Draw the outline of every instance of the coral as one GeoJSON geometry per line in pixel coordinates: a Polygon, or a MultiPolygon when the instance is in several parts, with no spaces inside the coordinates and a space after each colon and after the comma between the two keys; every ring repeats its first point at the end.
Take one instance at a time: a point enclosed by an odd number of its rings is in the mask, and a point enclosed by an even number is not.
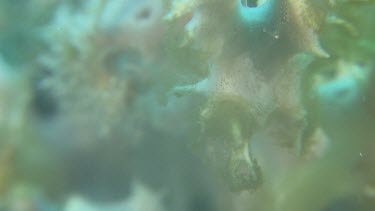
{"type": "Polygon", "coordinates": [[[64,5],[59,8],[57,18],[46,31],[46,36],[53,53],[42,59],[52,76],[41,82],[42,89],[49,89],[58,102],[61,112],[69,116],[77,122],[83,121],[81,125],[87,125],[95,122],[97,135],[104,136],[110,132],[124,117],[130,120],[128,109],[133,103],[138,95],[143,93],[152,71],[152,65],[155,54],[153,50],[162,31],[160,21],[163,9],[162,1],[153,1],[133,2],[123,1],[95,1],[85,2],[81,12],[73,15],[69,6],[64,5]],[[95,117],[88,114],[92,112],[96,113],[95,117]]]}
{"type": "MultiPolygon", "coordinates": [[[[298,90],[300,75],[296,70],[287,65],[294,54],[304,49],[308,49],[320,55],[325,55],[317,42],[310,19],[301,16],[306,9],[306,3],[302,1],[274,1],[270,0],[259,6],[249,6],[240,1],[234,3],[201,2],[194,12],[191,20],[187,25],[187,36],[203,51],[210,52],[209,74],[207,78],[193,85],[176,87],[174,92],[178,95],[197,92],[206,95],[214,100],[209,100],[201,115],[203,128],[209,128],[212,122],[217,122],[223,114],[228,119],[234,118],[233,122],[226,120],[222,127],[212,130],[219,132],[215,136],[217,140],[202,135],[201,142],[208,142],[209,151],[213,151],[214,160],[219,157],[225,160],[214,161],[225,166],[231,184],[238,184],[231,187],[238,190],[258,188],[261,183],[260,169],[253,156],[248,152],[251,138],[262,131],[267,131],[268,135],[263,139],[270,139],[281,145],[286,145],[299,150],[304,124],[304,110],[299,99],[300,95],[298,90]],[[240,115],[231,114],[231,112],[213,109],[222,105],[211,105],[214,104],[229,104],[227,105],[244,113],[240,115]],[[217,116],[218,120],[207,120],[207,112],[212,116],[217,116]],[[222,152],[214,152],[222,147],[227,155],[222,157],[222,152]],[[226,127],[230,129],[234,127],[234,131],[222,130],[226,127]],[[227,8],[225,13],[218,12],[223,8],[227,8]],[[288,124],[284,127],[279,126],[284,122],[288,124]],[[209,145],[224,145],[219,147],[209,145]],[[245,157],[237,153],[244,153],[245,157]],[[250,115],[244,115],[247,111],[250,115]]],[[[175,11],[170,12],[169,17],[178,16],[181,12],[181,3],[177,0],[175,11]]],[[[190,11],[193,3],[185,4],[185,10],[190,11]]]]}
{"type": "Polygon", "coordinates": [[[328,210],[329,205],[336,207],[335,203],[347,203],[356,210],[373,210],[373,204],[368,201],[370,197],[364,193],[366,188],[371,187],[371,181],[363,179],[372,174],[370,169],[361,171],[362,166],[372,162],[370,157],[364,158],[364,153],[370,144],[373,134],[367,125],[373,124],[373,117],[366,108],[368,91],[371,84],[371,77],[373,65],[373,56],[375,51],[371,50],[371,44],[366,47],[360,43],[366,40],[372,43],[373,35],[367,28],[373,24],[367,22],[368,15],[360,15],[373,8],[373,4],[367,1],[362,2],[352,1],[336,1],[330,10],[320,36],[324,47],[330,52],[331,58],[316,58],[307,67],[306,73],[309,80],[304,82],[310,85],[309,101],[306,105],[313,107],[309,116],[312,117],[312,122],[318,123],[329,138],[325,151],[320,157],[298,170],[294,171],[295,176],[291,175],[288,188],[289,193],[285,194],[285,210],[297,210],[304,209],[315,210],[325,206],[328,210]],[[353,195],[359,196],[363,201],[352,199],[353,195]],[[296,199],[302,203],[291,202],[291,198],[296,199]],[[299,184],[296,182],[298,178],[302,178],[299,184]]]}

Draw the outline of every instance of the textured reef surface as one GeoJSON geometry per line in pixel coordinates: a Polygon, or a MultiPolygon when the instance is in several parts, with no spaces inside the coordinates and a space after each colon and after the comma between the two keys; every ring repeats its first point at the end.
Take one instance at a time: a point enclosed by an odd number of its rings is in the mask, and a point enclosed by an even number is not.
{"type": "Polygon", "coordinates": [[[0,0],[0,211],[243,211],[247,210],[268,211],[365,211],[375,210],[375,53],[375,2],[371,0],[86,0],[30,0],[26,3],[19,0],[0,0]]]}

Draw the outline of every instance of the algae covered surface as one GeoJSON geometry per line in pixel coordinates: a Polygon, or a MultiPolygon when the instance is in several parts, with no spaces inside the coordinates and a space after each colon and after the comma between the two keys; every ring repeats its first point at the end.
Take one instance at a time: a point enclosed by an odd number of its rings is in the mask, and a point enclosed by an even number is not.
{"type": "Polygon", "coordinates": [[[371,0],[66,0],[0,0],[0,211],[261,211],[375,211],[375,2],[371,0]]]}

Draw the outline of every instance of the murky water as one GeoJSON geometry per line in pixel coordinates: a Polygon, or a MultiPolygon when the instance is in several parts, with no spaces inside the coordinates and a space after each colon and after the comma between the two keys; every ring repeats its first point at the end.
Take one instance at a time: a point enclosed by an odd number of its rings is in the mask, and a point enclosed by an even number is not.
{"type": "Polygon", "coordinates": [[[375,2],[371,0],[264,0],[260,1],[228,0],[28,0],[0,0],[0,211],[258,211],[375,211],[375,126],[375,2]]]}

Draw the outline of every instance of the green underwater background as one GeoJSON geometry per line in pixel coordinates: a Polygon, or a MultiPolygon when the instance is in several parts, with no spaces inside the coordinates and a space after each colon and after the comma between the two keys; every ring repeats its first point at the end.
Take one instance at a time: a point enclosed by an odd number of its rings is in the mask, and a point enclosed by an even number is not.
{"type": "Polygon", "coordinates": [[[375,0],[0,0],[0,211],[375,211],[375,0]]]}

